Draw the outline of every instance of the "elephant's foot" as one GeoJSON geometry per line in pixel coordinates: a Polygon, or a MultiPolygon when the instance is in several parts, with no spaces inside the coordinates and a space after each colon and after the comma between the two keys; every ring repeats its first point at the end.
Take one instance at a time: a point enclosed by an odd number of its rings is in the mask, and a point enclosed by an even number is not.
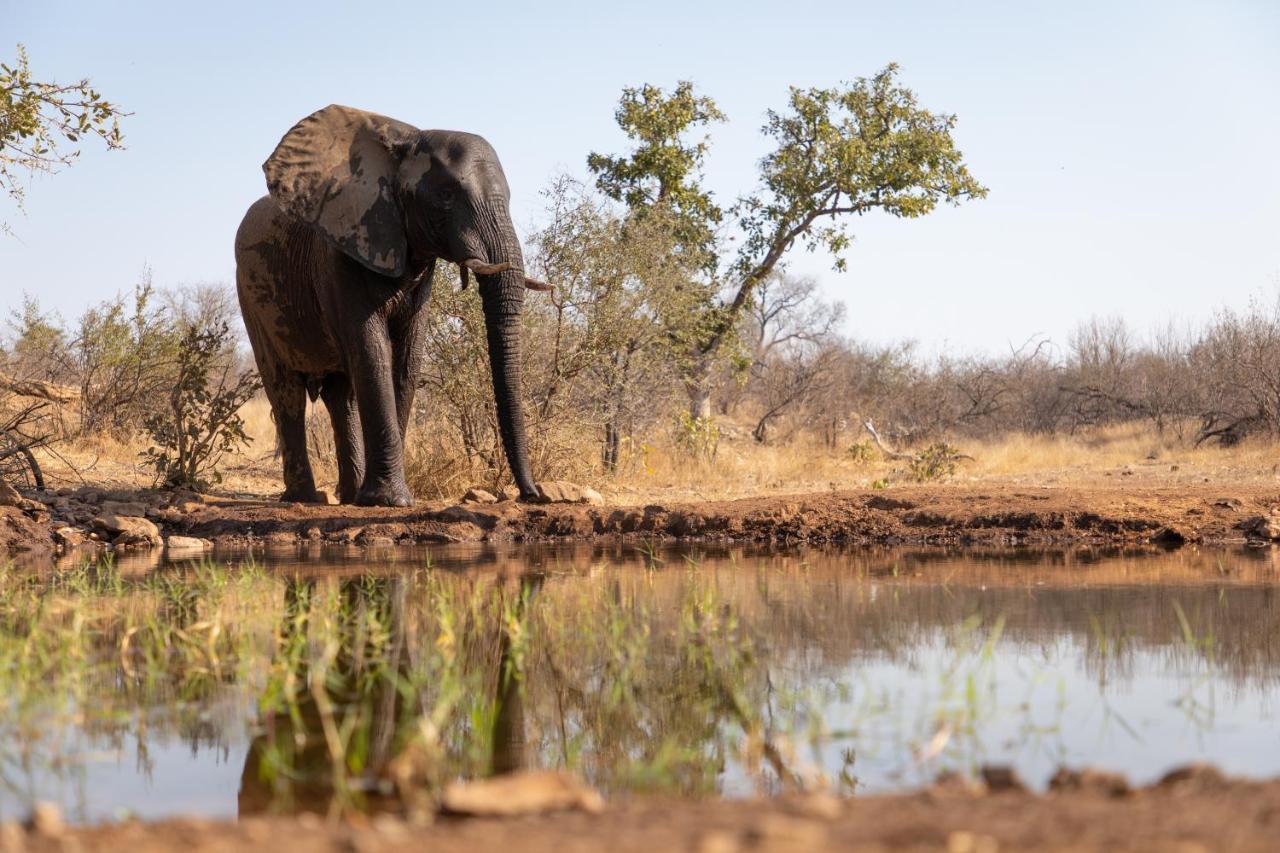
{"type": "Polygon", "coordinates": [[[409,507],[414,504],[414,497],[402,480],[400,483],[381,483],[365,484],[356,494],[353,502],[358,506],[409,507]]]}
{"type": "Polygon", "coordinates": [[[318,504],[326,504],[327,500],[324,494],[320,492],[313,486],[308,488],[287,488],[283,494],[279,497],[280,502],[295,503],[318,504]]]}
{"type": "Polygon", "coordinates": [[[336,497],[339,503],[345,505],[355,504],[359,493],[358,486],[349,484],[339,483],[336,492],[336,497]]]}

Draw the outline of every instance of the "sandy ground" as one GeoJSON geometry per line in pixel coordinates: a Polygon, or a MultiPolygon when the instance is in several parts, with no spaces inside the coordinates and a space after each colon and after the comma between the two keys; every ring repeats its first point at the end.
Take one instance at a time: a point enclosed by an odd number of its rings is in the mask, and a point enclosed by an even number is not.
{"type": "Polygon", "coordinates": [[[909,850],[979,853],[1001,850],[1117,851],[1273,851],[1280,836],[1280,782],[1228,781],[1210,768],[1176,772],[1150,788],[1130,792],[1115,777],[1085,775],[1044,796],[1003,787],[997,774],[990,790],[947,782],[914,794],[841,799],[819,794],[739,801],[644,798],[609,805],[598,813],[572,811],[504,818],[440,818],[415,822],[388,815],[327,821],[317,816],[251,818],[233,824],[190,819],[147,824],[132,822],[69,830],[52,820],[27,831],[10,823],[3,831],[6,849],[48,850],[231,851],[269,848],[280,853],[307,850],[364,851],[428,850],[467,853],[488,850],[553,851],[687,851],[729,853],[734,851],[909,850]]]}
{"type": "Polygon", "coordinates": [[[75,538],[68,531],[107,542],[114,537],[101,520],[112,513],[146,517],[162,534],[198,537],[222,546],[283,545],[323,542],[367,546],[422,543],[575,540],[614,538],[795,543],[1019,546],[1024,545],[1150,544],[1171,547],[1187,544],[1265,543],[1280,537],[1280,486],[1216,485],[1146,486],[1124,482],[1094,487],[1032,487],[1003,484],[964,484],[774,496],[724,501],[670,502],[628,506],[565,504],[532,505],[513,502],[452,504],[439,502],[403,509],[287,504],[271,501],[136,490],[64,489],[65,494],[33,493],[26,509],[0,506],[0,543],[11,549],[52,549],[75,538]]]}

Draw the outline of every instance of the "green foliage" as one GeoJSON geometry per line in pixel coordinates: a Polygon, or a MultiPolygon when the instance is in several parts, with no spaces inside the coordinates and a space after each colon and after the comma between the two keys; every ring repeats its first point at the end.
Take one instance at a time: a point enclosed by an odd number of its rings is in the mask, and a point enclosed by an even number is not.
{"type": "Polygon", "coordinates": [[[261,387],[261,382],[253,371],[236,371],[233,357],[234,343],[226,321],[212,325],[188,324],[177,345],[177,370],[168,399],[169,407],[147,417],[143,425],[155,445],[143,452],[143,456],[156,471],[157,479],[166,486],[200,488],[222,480],[217,467],[223,456],[250,441],[238,411],[261,387]]]}
{"type": "Polygon", "coordinates": [[[955,474],[959,461],[968,458],[954,447],[944,442],[939,442],[930,445],[913,456],[908,463],[909,473],[916,482],[926,482],[950,478],[955,474]]]}
{"type": "Polygon", "coordinates": [[[612,199],[624,202],[632,213],[642,216],[657,209],[668,214],[680,248],[692,257],[695,265],[713,272],[716,260],[712,251],[716,227],[724,215],[709,193],[700,186],[702,164],[708,145],[706,135],[695,142],[687,138],[694,129],[726,120],[711,98],[696,94],[692,82],[682,80],[670,94],[653,85],[624,89],[615,117],[619,126],[636,145],[628,156],[616,157],[593,153],[588,156],[588,167],[597,177],[597,187],[612,199]]]}
{"type": "Polygon", "coordinates": [[[118,121],[125,113],[94,90],[87,79],[66,85],[35,80],[30,72],[27,54],[22,46],[18,45],[13,65],[0,63],[0,188],[12,198],[21,210],[25,190],[20,181],[21,173],[52,173],[72,162],[79,154],[78,144],[83,136],[97,136],[111,149],[123,148],[123,142],[118,121]],[[59,147],[68,143],[74,146],[70,149],[59,147]]]}
{"type": "Polygon", "coordinates": [[[68,350],[69,361],[67,372],[78,381],[81,392],[81,432],[88,434],[104,432],[126,435],[136,428],[168,387],[177,356],[179,336],[165,311],[155,304],[154,291],[147,275],[136,287],[130,304],[122,296],[89,308],[82,316],[68,350]]]}
{"type": "Polygon", "coordinates": [[[676,417],[675,430],[675,443],[692,457],[709,461],[715,459],[721,435],[719,427],[711,417],[694,417],[690,413],[681,411],[676,417]]]}
{"type": "Polygon", "coordinates": [[[849,460],[857,464],[867,464],[876,461],[880,456],[870,441],[864,439],[853,443],[846,449],[846,455],[849,460]]]}
{"type": "Polygon", "coordinates": [[[918,106],[914,92],[897,84],[897,65],[891,64],[875,76],[833,88],[792,88],[787,112],[769,111],[763,131],[777,146],[761,161],[762,192],[743,198],[735,209],[746,237],[734,268],[745,283],[764,277],[796,240],[803,240],[809,249],[823,248],[834,255],[836,270],[845,269],[843,254],[851,242],[843,216],[878,209],[895,216],[913,218],[932,212],[941,200],[955,205],[965,198],[982,198],[988,192],[969,172],[950,134],[957,120],[953,115],[935,114],[918,106]]]}
{"type": "Polygon", "coordinates": [[[731,349],[744,313],[758,286],[772,275],[796,242],[832,253],[836,269],[843,270],[851,236],[847,230],[848,217],[878,210],[900,217],[918,217],[933,211],[939,203],[984,197],[987,191],[969,172],[951,135],[956,117],[921,109],[913,92],[897,83],[897,67],[891,64],[874,76],[831,88],[793,88],[786,111],[770,111],[763,131],[775,147],[760,161],[760,190],[741,197],[732,210],[741,236],[735,254],[719,227],[723,214],[700,184],[700,173],[707,146],[705,137],[694,144],[687,139],[691,129],[724,119],[710,98],[695,93],[691,84],[682,81],[671,94],[651,85],[625,89],[615,118],[636,147],[624,158],[592,154],[588,163],[602,191],[627,205],[633,216],[642,216],[665,206],[676,212],[682,246],[697,257],[696,267],[706,274],[706,281],[687,284],[701,295],[697,319],[686,323],[675,339],[688,350],[682,366],[692,402],[704,401],[725,348],[731,349]]]}

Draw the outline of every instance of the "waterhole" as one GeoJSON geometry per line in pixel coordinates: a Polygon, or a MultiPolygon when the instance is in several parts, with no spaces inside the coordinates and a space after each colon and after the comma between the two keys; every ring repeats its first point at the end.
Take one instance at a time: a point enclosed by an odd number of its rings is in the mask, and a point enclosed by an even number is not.
{"type": "Polygon", "coordinates": [[[56,801],[74,822],[191,814],[221,817],[273,812],[398,808],[413,798],[429,801],[449,782],[530,767],[567,767],[612,798],[639,792],[736,796],[821,787],[853,794],[918,787],[948,770],[973,775],[985,764],[1010,765],[1035,788],[1061,766],[1106,768],[1142,784],[1188,762],[1208,761],[1235,775],[1280,774],[1280,572],[1270,551],[1099,552],[773,551],[616,545],[607,547],[449,548],[220,554],[197,562],[142,557],[95,564],[10,567],[0,579],[0,818],[21,818],[37,800],[56,801]]]}

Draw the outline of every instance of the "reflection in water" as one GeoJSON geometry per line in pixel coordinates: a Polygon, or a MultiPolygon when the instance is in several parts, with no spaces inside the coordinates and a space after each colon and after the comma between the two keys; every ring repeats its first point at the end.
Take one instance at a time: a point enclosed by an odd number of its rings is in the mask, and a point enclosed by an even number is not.
{"type": "Polygon", "coordinates": [[[1043,781],[1057,763],[1101,764],[1145,780],[1189,759],[1213,760],[1233,772],[1280,773],[1280,744],[1271,719],[1280,691],[1280,587],[1271,552],[1061,553],[864,550],[853,552],[648,551],[611,546],[582,548],[391,550],[378,554],[288,552],[263,565],[104,568],[7,573],[0,581],[0,740],[0,817],[22,816],[34,799],[60,799],[74,819],[93,820],[130,810],[148,815],[394,807],[417,796],[429,799],[449,780],[536,766],[568,766],[608,792],[644,789],[733,794],[818,783],[869,791],[922,782],[946,767],[970,771],[985,761],[1012,761],[1033,781],[1043,781]]]}

